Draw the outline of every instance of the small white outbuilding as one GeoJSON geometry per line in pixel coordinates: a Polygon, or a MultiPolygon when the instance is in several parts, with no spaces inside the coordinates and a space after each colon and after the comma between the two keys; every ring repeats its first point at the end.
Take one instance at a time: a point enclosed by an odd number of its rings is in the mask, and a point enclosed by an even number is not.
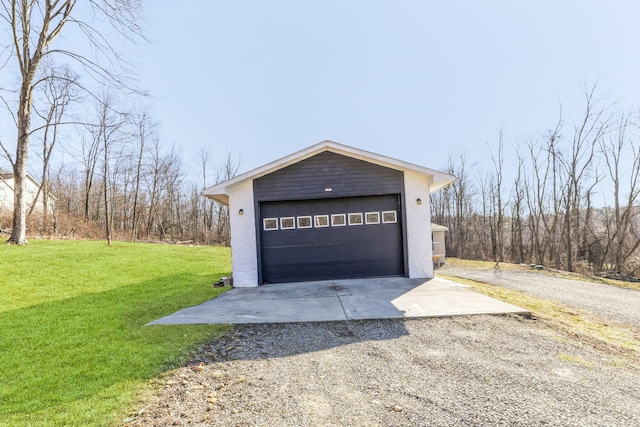
{"type": "Polygon", "coordinates": [[[433,261],[438,267],[445,263],[446,259],[446,255],[445,234],[448,230],[448,227],[437,224],[432,223],[431,226],[432,231],[433,249],[433,261]]]}
{"type": "MultiPolygon", "coordinates": [[[[0,169],[0,213],[5,212],[13,212],[14,204],[14,189],[15,181],[13,172],[10,172],[0,169]]],[[[29,209],[35,204],[35,212],[42,212],[42,205],[43,197],[42,192],[38,195],[38,191],[41,185],[40,183],[29,174],[26,174],[26,178],[25,182],[26,188],[26,193],[25,198],[29,209]],[[38,197],[36,201],[37,194],[38,197]]],[[[49,214],[52,210],[56,199],[53,195],[49,194],[48,205],[49,214]]]]}
{"type": "Polygon", "coordinates": [[[330,141],[324,141],[206,189],[204,196],[229,206],[230,216],[233,280],[234,286],[245,287],[273,283],[372,277],[397,276],[415,278],[433,278],[433,254],[430,215],[430,194],[452,183],[456,177],[435,170],[330,141]]]}

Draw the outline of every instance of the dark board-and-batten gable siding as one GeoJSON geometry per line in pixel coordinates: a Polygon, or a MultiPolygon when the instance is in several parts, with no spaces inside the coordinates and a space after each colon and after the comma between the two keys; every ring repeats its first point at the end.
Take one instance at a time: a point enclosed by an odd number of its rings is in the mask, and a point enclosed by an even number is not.
{"type": "Polygon", "coordinates": [[[392,194],[403,194],[403,172],[385,167],[372,163],[327,151],[286,167],[254,180],[254,193],[256,202],[286,200],[297,200],[392,194]]]}

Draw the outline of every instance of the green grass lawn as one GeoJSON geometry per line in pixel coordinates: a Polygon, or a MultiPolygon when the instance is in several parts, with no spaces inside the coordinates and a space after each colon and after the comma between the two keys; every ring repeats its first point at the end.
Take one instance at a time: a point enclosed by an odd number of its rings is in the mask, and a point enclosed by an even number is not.
{"type": "Polygon", "coordinates": [[[181,363],[202,343],[225,331],[227,327],[219,325],[181,325],[144,327],[146,323],[182,308],[203,302],[223,292],[210,285],[221,276],[231,274],[230,252],[228,248],[198,247],[116,242],[110,248],[103,241],[33,241],[25,246],[0,245],[0,426],[40,425],[45,426],[88,426],[117,424],[151,378],[181,363]]]}

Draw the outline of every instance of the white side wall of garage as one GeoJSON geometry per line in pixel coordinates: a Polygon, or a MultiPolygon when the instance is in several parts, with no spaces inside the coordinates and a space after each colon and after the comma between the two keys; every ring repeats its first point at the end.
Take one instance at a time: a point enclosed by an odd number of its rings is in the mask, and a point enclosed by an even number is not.
{"type": "Polygon", "coordinates": [[[245,180],[229,188],[229,203],[231,234],[233,285],[236,287],[253,287],[258,285],[257,240],[256,241],[255,219],[253,189],[253,180],[245,180]],[[240,209],[243,209],[243,215],[239,214],[240,209]]]}
{"type": "Polygon", "coordinates": [[[429,186],[431,183],[431,177],[412,171],[404,171],[405,189],[405,206],[407,237],[407,255],[410,278],[433,278],[432,248],[430,220],[430,207],[429,186]],[[421,204],[416,203],[419,198],[421,200],[421,204]]]}

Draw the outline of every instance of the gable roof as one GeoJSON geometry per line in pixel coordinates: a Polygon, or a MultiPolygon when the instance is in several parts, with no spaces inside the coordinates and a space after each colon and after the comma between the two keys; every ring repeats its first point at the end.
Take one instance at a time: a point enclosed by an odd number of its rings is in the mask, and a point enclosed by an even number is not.
{"type": "MultiPolygon", "coordinates": [[[[10,180],[14,180],[14,173],[0,169],[0,180],[4,180],[5,181],[10,180]]],[[[28,173],[25,173],[25,178],[29,180],[34,184],[37,186],[41,186],[41,183],[28,173]]]]}
{"type": "Polygon", "coordinates": [[[433,180],[429,188],[430,193],[442,188],[455,181],[455,176],[432,169],[389,157],[345,145],[330,140],[326,140],[244,173],[228,180],[212,186],[203,191],[203,195],[224,204],[228,204],[227,188],[246,180],[252,180],[306,159],[322,152],[328,151],[398,170],[405,171],[412,171],[433,176],[433,180]]]}
{"type": "Polygon", "coordinates": [[[0,179],[9,179],[13,178],[13,172],[10,172],[1,168],[0,169],[0,179]]]}
{"type": "MultiPolygon", "coordinates": [[[[14,173],[0,168],[0,184],[7,188],[13,192],[14,190],[14,173]]],[[[25,174],[26,179],[32,182],[36,187],[40,187],[41,183],[28,173],[25,174]]],[[[57,201],[57,197],[51,193],[49,193],[49,198],[57,201]]]]}

